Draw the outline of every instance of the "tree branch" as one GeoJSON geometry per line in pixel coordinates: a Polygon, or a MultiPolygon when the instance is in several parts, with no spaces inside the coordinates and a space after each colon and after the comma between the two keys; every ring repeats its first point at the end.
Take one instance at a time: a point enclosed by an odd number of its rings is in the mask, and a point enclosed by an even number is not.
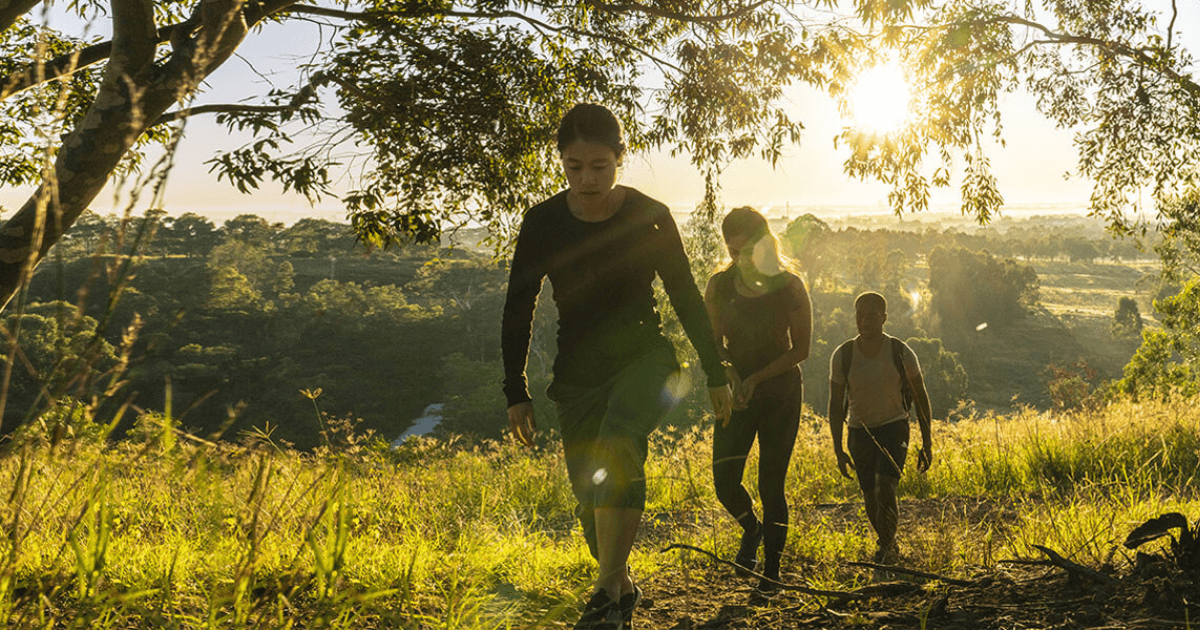
{"type": "Polygon", "coordinates": [[[1047,556],[1052,564],[1065,570],[1070,574],[1084,577],[1104,585],[1111,586],[1117,584],[1117,580],[1108,575],[1078,564],[1065,558],[1050,548],[1040,545],[1032,545],[1032,547],[1040,551],[1047,556]]]}
{"type": "Polygon", "coordinates": [[[158,118],[151,126],[157,126],[198,115],[220,113],[231,113],[262,114],[279,113],[289,111],[295,111],[299,107],[294,105],[262,106],[231,104],[208,104],[181,109],[165,113],[158,118]]]}
{"type": "Polygon", "coordinates": [[[890,572],[910,575],[921,578],[939,581],[956,586],[970,586],[976,583],[972,581],[959,579],[898,566],[887,565],[869,562],[862,562],[853,561],[845,563],[849,566],[855,566],[890,572]]]}
{"type": "Polygon", "coordinates": [[[306,84],[295,93],[287,104],[283,105],[210,104],[189,107],[163,114],[149,126],[153,127],[202,114],[221,113],[236,114],[240,113],[251,114],[263,114],[280,113],[299,110],[302,106],[312,100],[317,89],[327,81],[331,81],[335,78],[323,72],[319,72],[312,75],[306,84]]]}
{"type": "MultiPolygon", "coordinates": [[[[106,41],[91,45],[53,59],[29,65],[6,76],[0,75],[0,100],[6,99],[18,93],[48,82],[67,77],[79,71],[109,58],[113,49],[113,41],[106,41]]],[[[158,29],[155,41],[157,45],[178,39],[181,33],[192,27],[191,20],[183,22],[167,25],[158,29]]]]}
{"type": "MultiPolygon", "coordinates": [[[[673,21],[697,24],[709,24],[740,19],[773,0],[758,0],[729,13],[713,15],[696,15],[666,10],[633,2],[614,4],[593,0],[584,0],[584,4],[602,12],[611,13],[636,12],[673,21]]],[[[503,16],[521,19],[532,19],[520,13],[511,11],[479,13],[426,9],[404,12],[356,12],[309,5],[298,5],[291,8],[293,12],[352,21],[367,20],[374,17],[391,16],[399,16],[413,18],[449,15],[467,16],[476,15],[480,17],[495,16],[505,13],[512,14],[503,16]]]]}
{"type": "Polygon", "coordinates": [[[54,169],[21,208],[0,227],[0,309],[14,296],[38,262],[99,193],[110,175],[147,127],[232,54],[250,26],[295,2],[295,0],[259,0],[248,5],[242,0],[202,0],[199,9],[201,27],[194,37],[174,38],[182,44],[165,64],[155,64],[155,56],[161,37],[154,24],[154,9],[152,0],[113,0],[113,50],[98,91],[82,121],[65,137],[57,152],[54,169]]]}
{"type": "Polygon", "coordinates": [[[1041,32],[1049,41],[1033,43],[1046,43],[1069,44],[1094,47],[1108,52],[1114,55],[1127,58],[1138,65],[1166,75],[1193,95],[1200,95],[1200,85],[1196,84],[1190,77],[1182,74],[1152,57],[1145,49],[1131,46],[1118,42],[1085,36],[1065,34],[1055,31],[1040,23],[1014,15],[989,17],[982,22],[1001,23],[1022,26],[1041,32]]]}
{"type": "Polygon", "coordinates": [[[682,69],[642,48],[616,37],[570,26],[552,25],[517,11],[476,12],[452,10],[401,12],[394,11],[380,12],[354,12],[307,5],[297,5],[290,8],[289,12],[355,21],[368,21],[374,19],[389,17],[409,18],[422,17],[451,17],[487,20],[512,19],[524,22],[542,32],[550,32],[600,40],[630,50],[662,67],[668,68],[681,73],[682,69]]]}
{"type": "Polygon", "coordinates": [[[1168,27],[1167,38],[1167,43],[1166,47],[1169,52],[1172,48],[1173,44],[1172,45],[1175,24],[1178,17],[1178,9],[1177,0],[1172,0],[1172,16],[1168,27]]]}
{"type": "Polygon", "coordinates": [[[743,18],[771,0],[760,0],[744,6],[730,13],[714,15],[694,15],[676,12],[649,6],[634,2],[628,2],[620,4],[612,4],[595,0],[584,0],[585,4],[601,11],[613,13],[624,12],[637,12],[674,21],[698,24],[710,24],[743,18]]]}
{"type": "Polygon", "coordinates": [[[788,590],[816,596],[846,599],[867,599],[869,595],[853,591],[832,591],[785,583],[768,577],[751,570],[745,569],[734,563],[724,559],[709,551],[699,547],[680,543],[673,543],[660,550],[660,554],[677,549],[683,549],[703,554],[718,563],[731,566],[736,570],[749,576],[765,580],[784,590],[788,590]]]}
{"type": "Polygon", "coordinates": [[[0,0],[0,31],[6,30],[14,24],[19,18],[27,13],[40,3],[42,0],[0,0]]]}

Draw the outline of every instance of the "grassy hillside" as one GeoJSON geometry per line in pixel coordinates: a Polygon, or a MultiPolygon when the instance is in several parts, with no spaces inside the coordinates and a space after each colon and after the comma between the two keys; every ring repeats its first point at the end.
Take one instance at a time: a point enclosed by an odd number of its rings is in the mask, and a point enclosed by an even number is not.
{"type": "MultiPolygon", "coordinates": [[[[87,432],[52,447],[30,432],[23,446],[10,446],[0,464],[0,624],[17,628],[471,628],[562,627],[572,621],[594,566],[575,527],[561,454],[551,435],[534,451],[496,442],[473,446],[428,439],[409,440],[398,452],[341,431],[332,447],[304,454],[252,439],[240,446],[210,444],[144,425],[137,440],[104,446],[87,432]]],[[[973,417],[935,427],[935,467],[923,477],[908,471],[902,483],[902,553],[905,566],[959,576],[1000,571],[1000,560],[1036,556],[1030,545],[1044,544],[1085,565],[1125,571],[1132,561],[1117,546],[1135,523],[1169,510],[1200,517],[1200,399],[1158,403],[1121,403],[1088,413],[1056,414],[1026,409],[1010,415],[973,417]]],[[[665,627],[685,627],[686,605],[722,594],[688,590],[717,569],[699,553],[658,553],[668,543],[692,544],[728,557],[736,544],[733,525],[713,498],[707,429],[666,429],[657,434],[648,472],[651,477],[646,523],[632,559],[635,574],[659,600],[649,613],[665,627]]],[[[874,546],[853,485],[835,472],[825,428],[814,419],[801,432],[787,485],[793,511],[783,579],[822,588],[847,589],[869,582],[870,575],[845,563],[866,558],[874,546]]],[[[789,602],[792,620],[823,602],[810,598],[789,602]]],[[[1173,600],[1157,616],[1181,620],[1188,607],[1173,600]]],[[[738,594],[745,588],[730,574],[718,588],[738,594]]]]}

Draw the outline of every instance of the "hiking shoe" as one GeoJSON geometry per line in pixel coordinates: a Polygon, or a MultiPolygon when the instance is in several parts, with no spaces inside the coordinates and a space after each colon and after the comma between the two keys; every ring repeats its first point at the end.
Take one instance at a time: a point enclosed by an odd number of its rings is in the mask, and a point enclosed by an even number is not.
{"type": "Polygon", "coordinates": [[[899,560],[899,549],[897,544],[894,542],[886,546],[879,546],[871,561],[877,564],[893,564],[899,560]]]}
{"type": "Polygon", "coordinates": [[[624,630],[632,630],[633,627],[632,622],[633,613],[642,600],[643,592],[637,585],[634,585],[634,590],[630,593],[625,594],[620,597],[619,604],[624,630]]]}
{"type": "Polygon", "coordinates": [[[784,589],[777,583],[778,579],[774,581],[763,579],[760,580],[755,588],[755,593],[763,597],[771,597],[778,594],[784,589]]]}
{"type": "Polygon", "coordinates": [[[597,590],[585,606],[583,613],[572,629],[576,630],[624,630],[624,625],[621,607],[604,590],[597,590]]]}
{"type": "Polygon", "coordinates": [[[733,563],[747,570],[752,570],[756,567],[758,547],[762,539],[762,527],[760,523],[756,523],[755,528],[751,530],[744,531],[738,552],[733,563]]]}

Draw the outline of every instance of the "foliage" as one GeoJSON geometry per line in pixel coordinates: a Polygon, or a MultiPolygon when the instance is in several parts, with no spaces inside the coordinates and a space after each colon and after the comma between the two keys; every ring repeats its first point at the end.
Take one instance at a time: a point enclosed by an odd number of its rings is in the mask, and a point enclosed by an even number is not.
{"type": "Polygon", "coordinates": [[[501,364],[472,361],[460,354],[453,354],[443,359],[442,381],[448,394],[443,411],[443,419],[438,427],[439,433],[467,434],[487,439],[502,439],[509,430],[501,411],[507,406],[499,385],[503,379],[503,370],[501,364]]]}
{"type": "Polygon", "coordinates": [[[1158,293],[1153,303],[1162,327],[1155,330],[1141,330],[1142,344],[1125,369],[1123,378],[1113,386],[1113,391],[1136,396],[1162,397],[1174,391],[1191,392],[1200,389],[1200,340],[1196,329],[1200,322],[1200,192],[1193,191],[1173,197],[1166,202],[1163,212],[1165,220],[1161,230],[1162,239],[1153,247],[1162,262],[1158,293]]]}
{"type": "Polygon", "coordinates": [[[1154,250],[1163,263],[1163,275],[1165,280],[1177,283],[1200,274],[1200,191],[1177,195],[1167,200],[1163,206],[1164,221],[1160,228],[1161,240],[1155,245],[1154,250]]]}
{"type": "Polygon", "coordinates": [[[1111,331],[1113,337],[1119,339],[1142,335],[1143,323],[1137,302],[1134,298],[1123,297],[1119,299],[1117,308],[1114,314],[1111,331]]]}
{"type": "Polygon", "coordinates": [[[1178,294],[1155,301],[1155,307],[1161,317],[1162,329],[1149,329],[1142,332],[1142,343],[1137,352],[1124,369],[1124,377],[1114,385],[1114,391],[1135,396],[1163,397],[1175,391],[1193,392],[1200,388],[1200,304],[1200,276],[1185,284],[1178,294]]]}
{"type": "Polygon", "coordinates": [[[940,339],[910,338],[905,341],[918,357],[922,374],[929,395],[933,417],[946,418],[950,411],[958,407],[960,401],[964,399],[968,390],[968,376],[958,359],[958,354],[945,349],[940,339]]]}
{"type": "Polygon", "coordinates": [[[829,234],[831,230],[828,224],[811,214],[805,214],[789,222],[780,237],[785,249],[805,273],[809,289],[814,292],[822,290],[824,277],[833,271],[833,254],[830,250],[829,234]]]}
{"type": "Polygon", "coordinates": [[[469,3],[452,8],[394,2],[374,3],[357,12],[293,5],[289,17],[319,19],[336,32],[333,48],[314,57],[294,90],[269,95],[276,112],[226,110],[221,119],[231,127],[266,131],[250,145],[218,155],[212,162],[215,172],[247,191],[269,178],[314,197],[330,193],[328,172],[350,152],[354,163],[367,166],[343,198],[359,236],[377,245],[410,238],[429,242],[448,228],[472,221],[487,227],[498,244],[506,239],[520,210],[549,195],[561,182],[550,141],[559,119],[577,101],[599,101],[610,105],[624,121],[634,151],[651,146],[677,147],[714,174],[730,160],[757,152],[774,158],[800,131],[779,99],[783,86],[795,79],[810,79],[809,48],[784,6],[730,1],[703,7],[638,5],[469,3]],[[323,140],[310,147],[294,146],[287,125],[304,126],[318,119],[323,140]],[[343,116],[325,118],[314,101],[330,96],[343,116]],[[638,114],[649,108],[659,113],[649,121],[638,114]],[[661,86],[653,90],[646,82],[650,73],[661,86]]]}
{"type": "MultiPolygon", "coordinates": [[[[122,385],[145,413],[163,412],[172,398],[174,423],[199,435],[233,440],[269,425],[275,439],[306,449],[321,444],[321,423],[299,390],[322,388],[321,407],[330,419],[352,416],[383,439],[395,440],[430,403],[445,404],[441,434],[501,435],[503,429],[502,406],[490,410],[486,402],[499,396],[500,347],[497,323],[504,299],[505,268],[486,253],[470,249],[410,246],[390,251],[343,250],[354,239],[347,225],[304,222],[284,227],[244,216],[240,224],[266,226],[258,247],[233,237],[224,226],[214,227],[206,252],[170,234],[170,217],[145,245],[157,253],[131,268],[134,276],[117,301],[110,303],[119,256],[92,254],[67,241],[35,279],[29,302],[74,299],[97,323],[110,346],[119,346],[136,313],[141,326],[122,385]]],[[[823,253],[808,257],[799,271],[822,280],[809,290],[815,310],[811,356],[803,363],[806,404],[821,413],[825,412],[830,355],[837,344],[854,335],[852,301],[857,292],[890,283],[888,333],[903,338],[927,338],[934,329],[922,250],[940,245],[1023,252],[1031,244],[1058,232],[1078,234],[1097,242],[1104,234],[1096,221],[1047,217],[1017,221],[1007,219],[987,230],[891,228],[872,229],[813,227],[820,236],[807,242],[823,253]],[[874,261],[870,274],[848,261],[874,261]]],[[[952,363],[944,363],[947,383],[936,383],[935,373],[926,374],[935,408],[952,409],[960,396],[990,407],[1008,407],[1014,393],[1035,404],[1050,404],[1041,373],[1050,362],[1070,364],[1082,357],[1113,375],[1128,355],[1102,363],[1095,352],[1066,356],[1026,353],[1034,346],[1064,345],[1070,333],[1048,339],[1014,329],[1005,347],[1016,353],[1003,370],[973,359],[981,349],[943,334],[941,350],[921,350],[923,367],[949,351],[971,376],[964,395],[952,363]]],[[[555,409],[541,394],[551,378],[557,314],[547,292],[537,305],[528,371],[540,428],[549,432],[555,428],[555,409]]],[[[681,360],[689,364],[690,393],[663,423],[689,427],[703,423],[710,406],[697,362],[665,299],[660,306],[681,360]]],[[[136,427],[131,413],[115,428],[118,436],[136,427]]],[[[792,252],[798,237],[781,228],[785,251],[792,252]]],[[[121,225],[115,217],[97,217],[114,236],[121,225]]],[[[101,412],[119,409],[120,396],[101,412]]],[[[31,408],[16,402],[21,416],[31,408]]],[[[476,234],[461,234],[471,243],[476,234]]]]}
{"type": "Polygon", "coordinates": [[[1047,387],[1049,391],[1052,407],[1057,410],[1066,410],[1077,409],[1096,402],[1095,395],[1098,375],[1096,370],[1089,366],[1085,360],[1081,360],[1072,366],[1066,367],[1054,365],[1049,367],[1050,376],[1047,382],[1047,387]]]}
{"type": "MultiPolygon", "coordinates": [[[[1079,155],[1078,174],[1094,182],[1090,211],[1107,219],[1116,231],[1130,231],[1139,228],[1138,191],[1145,188],[1160,202],[1182,191],[1196,190],[1200,168],[1200,90],[1191,73],[1193,57],[1179,44],[1175,11],[1163,31],[1162,17],[1141,2],[1084,3],[1053,1],[1021,4],[957,1],[925,8],[911,25],[884,18],[873,38],[850,37],[847,44],[861,58],[900,57],[910,84],[922,87],[912,101],[909,125],[899,132],[881,137],[850,128],[841,136],[853,153],[846,163],[847,173],[878,177],[894,187],[889,197],[895,210],[926,207],[930,187],[950,185],[952,169],[960,164],[963,213],[987,221],[1004,201],[990,168],[986,145],[994,138],[1003,146],[1003,120],[1000,104],[1007,94],[1023,89],[1033,93],[1038,111],[1060,127],[1075,130],[1079,155]]],[[[850,86],[834,83],[832,93],[845,97],[850,86]]]]}
{"type": "MultiPolygon", "coordinates": [[[[39,415],[42,411],[58,405],[61,398],[70,396],[79,401],[88,401],[103,394],[106,386],[102,378],[118,363],[114,346],[101,336],[96,319],[82,314],[74,305],[60,301],[28,306],[21,315],[11,315],[6,318],[3,329],[5,342],[0,358],[11,372],[1,399],[4,403],[3,423],[9,427],[39,415]]],[[[68,408],[78,404],[67,403],[68,408]]]]}
{"type": "MultiPolygon", "coordinates": [[[[0,248],[17,253],[0,268],[4,300],[13,296],[26,272],[77,221],[114,172],[144,184],[170,170],[169,156],[139,180],[133,170],[148,143],[172,150],[182,133],[170,124],[211,113],[232,130],[253,132],[252,143],[223,149],[210,163],[216,176],[249,193],[270,181],[314,199],[334,194],[332,183],[344,174],[349,187],[342,199],[358,236],[371,244],[434,239],[469,222],[487,227],[489,243],[503,248],[521,211],[562,185],[550,142],[557,120],[576,101],[598,101],[612,106],[625,123],[633,151],[657,147],[687,154],[713,185],[731,160],[757,155],[773,163],[803,129],[783,95],[787,86],[801,82],[828,91],[845,107],[858,74],[877,62],[896,57],[919,89],[907,128],[888,135],[847,126],[839,141],[847,150],[846,173],[891,184],[890,201],[897,212],[927,207],[930,189],[960,180],[963,212],[987,222],[1003,202],[987,156],[989,136],[1003,140],[1000,100],[1022,86],[1034,94],[1038,110],[1058,125],[1078,131],[1079,174],[1095,182],[1091,209],[1121,231],[1136,228],[1135,191],[1148,186],[1159,202],[1197,188],[1200,90],[1190,75],[1191,56],[1178,44],[1174,13],[1164,34],[1157,16],[1137,2],[1079,3],[1050,0],[1016,7],[997,2],[856,2],[823,12],[795,2],[632,3],[515,3],[478,0],[454,5],[386,0],[326,7],[287,0],[248,3],[170,2],[147,5],[125,1],[107,5],[90,1],[72,4],[80,28],[114,33],[111,43],[35,25],[14,6],[0,22],[0,49],[6,51],[0,119],[0,180],[11,185],[41,184],[4,229],[0,248]],[[194,102],[221,65],[268,20],[284,25],[301,38],[314,21],[323,30],[289,84],[239,103],[194,102]],[[112,19],[112,28],[91,29],[99,19],[112,19]],[[44,222],[47,202],[57,220],[44,222]],[[34,244],[37,224],[48,228],[34,244]]],[[[177,234],[204,233],[204,227],[184,225],[177,234]]]]}
{"type": "Polygon", "coordinates": [[[987,251],[973,252],[963,248],[936,247],[929,254],[929,287],[932,307],[939,314],[945,332],[962,332],[983,324],[992,325],[1010,323],[1023,316],[1028,308],[1036,304],[1039,284],[1037,275],[1033,268],[1009,259],[1001,261],[987,251]]]}

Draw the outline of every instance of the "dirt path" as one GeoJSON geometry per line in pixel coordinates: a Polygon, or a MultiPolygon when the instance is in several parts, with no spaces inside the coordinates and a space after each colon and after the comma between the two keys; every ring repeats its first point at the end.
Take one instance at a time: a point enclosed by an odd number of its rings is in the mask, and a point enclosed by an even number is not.
{"type": "MultiPolygon", "coordinates": [[[[670,630],[796,629],[933,628],[973,630],[1060,629],[1155,629],[1200,627],[1200,574],[1183,572],[1166,561],[1150,564],[1137,573],[1118,577],[1108,586],[1073,575],[1055,567],[1006,565],[968,577],[970,586],[953,586],[910,579],[889,580],[871,585],[889,593],[858,601],[830,601],[789,591],[766,599],[752,590],[755,581],[735,576],[728,567],[714,563],[700,568],[669,569],[643,581],[646,597],[635,618],[635,629],[670,630]]],[[[801,576],[784,574],[785,581],[798,582],[801,576]]]]}

